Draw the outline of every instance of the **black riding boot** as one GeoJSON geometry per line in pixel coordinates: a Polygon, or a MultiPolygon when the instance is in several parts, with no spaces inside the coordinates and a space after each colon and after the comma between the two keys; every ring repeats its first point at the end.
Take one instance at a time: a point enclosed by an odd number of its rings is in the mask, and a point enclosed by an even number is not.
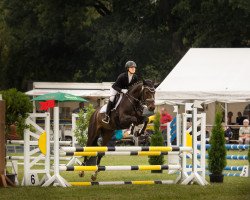
{"type": "Polygon", "coordinates": [[[109,101],[107,105],[107,107],[105,117],[106,118],[102,119],[103,122],[108,124],[110,120],[110,113],[112,108],[113,102],[109,101]]]}

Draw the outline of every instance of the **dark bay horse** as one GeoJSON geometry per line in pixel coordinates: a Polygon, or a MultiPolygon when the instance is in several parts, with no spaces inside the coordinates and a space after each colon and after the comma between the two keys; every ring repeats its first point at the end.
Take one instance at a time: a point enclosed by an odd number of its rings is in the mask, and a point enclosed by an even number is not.
{"type": "MultiPolygon", "coordinates": [[[[116,109],[111,111],[109,125],[101,121],[104,117],[104,113],[100,113],[100,108],[95,111],[92,115],[90,119],[88,130],[88,135],[87,146],[98,146],[97,141],[100,135],[101,135],[103,139],[102,142],[102,146],[106,146],[111,139],[113,135],[115,130],[124,129],[128,129],[132,123],[134,126],[145,123],[140,133],[144,132],[148,122],[148,118],[143,115],[143,110],[146,106],[149,111],[154,111],[155,107],[155,99],[154,97],[155,93],[154,82],[148,80],[144,80],[133,85],[128,89],[128,93],[123,95],[122,99],[120,103],[116,109]]],[[[101,160],[102,156],[98,156],[97,161],[97,165],[99,165],[101,160]]],[[[97,176],[97,172],[91,177],[94,182],[97,176]]],[[[85,165],[89,158],[85,157],[84,160],[83,165],[85,165]]],[[[83,172],[80,172],[79,175],[83,177],[83,172]]]]}

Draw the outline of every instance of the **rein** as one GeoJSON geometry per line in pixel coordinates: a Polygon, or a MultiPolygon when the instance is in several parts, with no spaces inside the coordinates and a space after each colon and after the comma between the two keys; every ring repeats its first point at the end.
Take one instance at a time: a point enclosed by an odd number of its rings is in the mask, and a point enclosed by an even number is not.
{"type": "Polygon", "coordinates": [[[144,89],[148,89],[152,94],[153,92],[154,94],[155,90],[154,88],[151,88],[147,86],[142,85],[142,87],[140,93],[142,97],[142,99],[141,100],[136,98],[133,96],[127,93],[125,95],[133,106],[135,111],[137,111],[138,110],[135,105],[131,99],[131,98],[137,102],[138,104],[139,102],[140,107],[139,109],[141,111],[143,111],[144,106],[145,106],[147,101],[154,101],[154,98],[153,97],[149,99],[145,99],[144,94],[144,89]]]}

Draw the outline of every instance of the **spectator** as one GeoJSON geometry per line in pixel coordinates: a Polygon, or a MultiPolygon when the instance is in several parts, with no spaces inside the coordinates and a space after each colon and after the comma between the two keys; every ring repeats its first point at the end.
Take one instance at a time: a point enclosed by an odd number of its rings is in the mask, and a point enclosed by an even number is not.
{"type": "Polygon", "coordinates": [[[250,140],[250,132],[249,121],[248,119],[244,119],[243,123],[243,127],[240,127],[239,132],[239,143],[242,144],[249,144],[250,140]]]}
{"type": "Polygon", "coordinates": [[[228,125],[232,125],[232,122],[233,112],[229,111],[231,112],[228,112],[227,119],[227,123],[228,125]]]}
{"type": "Polygon", "coordinates": [[[77,113],[76,114],[80,112],[82,109],[85,113],[86,112],[86,108],[84,106],[84,102],[80,102],[79,105],[79,107],[73,110],[73,113],[77,113]]]}
{"type": "Polygon", "coordinates": [[[226,126],[223,122],[222,125],[224,129],[224,136],[227,144],[228,144],[233,135],[233,133],[230,127],[226,126]]]}
{"type": "Polygon", "coordinates": [[[166,108],[162,108],[161,111],[160,121],[161,125],[160,127],[161,131],[165,131],[167,128],[167,123],[172,121],[172,116],[167,112],[166,108]]]}
{"type": "Polygon", "coordinates": [[[243,125],[243,120],[246,118],[243,117],[241,112],[238,112],[237,114],[238,116],[236,118],[236,124],[241,125],[243,125]]]}
{"type": "Polygon", "coordinates": [[[161,129],[164,141],[165,143],[167,139],[167,123],[172,121],[172,116],[167,112],[166,108],[162,108],[161,110],[160,123],[161,124],[160,129],[161,129]]]}

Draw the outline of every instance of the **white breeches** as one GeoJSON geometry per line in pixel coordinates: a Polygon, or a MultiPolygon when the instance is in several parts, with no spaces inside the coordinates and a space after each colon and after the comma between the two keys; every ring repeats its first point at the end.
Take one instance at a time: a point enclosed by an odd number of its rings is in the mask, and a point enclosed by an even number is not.
{"type": "Polygon", "coordinates": [[[116,93],[117,94],[118,93],[115,89],[111,88],[110,91],[110,98],[109,99],[112,103],[114,101],[116,93]]]}

